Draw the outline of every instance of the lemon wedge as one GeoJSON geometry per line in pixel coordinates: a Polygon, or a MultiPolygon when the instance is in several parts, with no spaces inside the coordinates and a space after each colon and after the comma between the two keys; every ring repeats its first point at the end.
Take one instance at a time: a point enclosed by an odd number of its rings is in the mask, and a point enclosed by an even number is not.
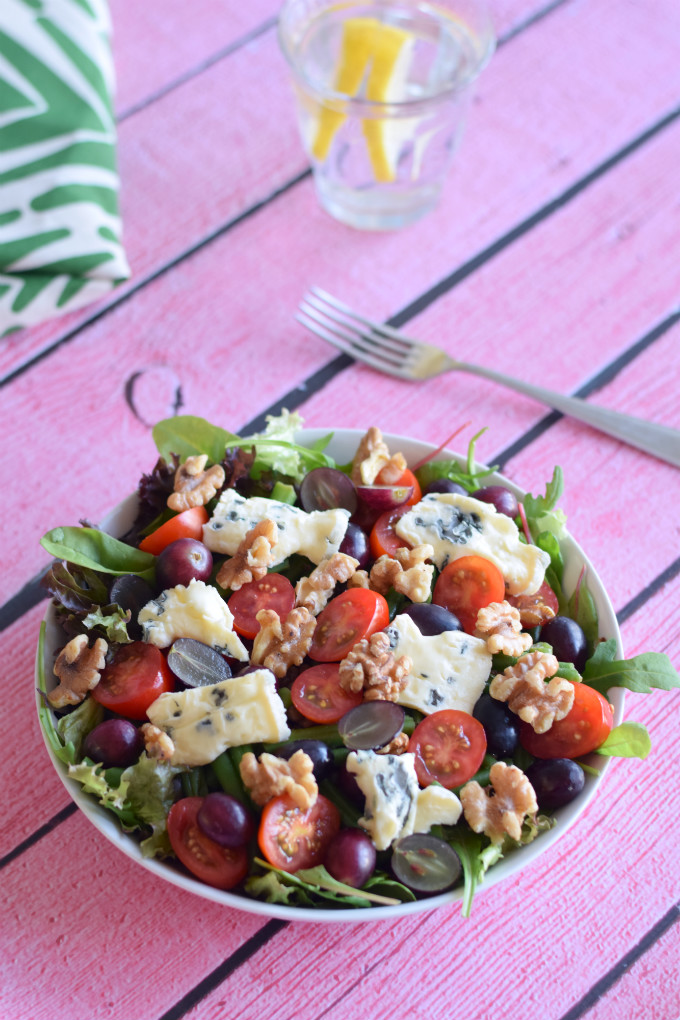
{"type": "MultiPolygon", "coordinates": [[[[344,23],[340,55],[334,82],[334,90],[342,95],[356,97],[365,81],[365,99],[382,103],[397,101],[403,97],[403,89],[410,66],[415,39],[411,33],[368,17],[347,19],[344,23]]],[[[390,130],[390,125],[383,119],[363,119],[362,126],[375,179],[380,182],[394,181],[396,174],[396,163],[400,141],[390,130]]],[[[320,161],[326,158],[335,135],[347,117],[346,113],[323,106],[320,111],[316,134],[312,147],[312,155],[320,161]]]]}

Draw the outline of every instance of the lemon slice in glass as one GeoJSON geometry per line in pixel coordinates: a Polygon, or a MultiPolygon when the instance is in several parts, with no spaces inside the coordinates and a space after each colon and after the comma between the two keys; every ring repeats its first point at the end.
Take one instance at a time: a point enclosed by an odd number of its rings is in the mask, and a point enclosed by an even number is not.
{"type": "MultiPolygon", "coordinates": [[[[384,103],[402,100],[416,38],[411,33],[368,17],[346,19],[344,23],[341,50],[333,87],[336,92],[349,97],[357,96],[365,81],[364,95],[367,100],[384,103]]],[[[395,180],[396,163],[402,133],[395,134],[390,123],[384,119],[363,119],[362,126],[375,179],[382,182],[395,180]]],[[[335,134],[347,117],[345,113],[322,106],[312,150],[313,157],[320,161],[327,157],[335,134]]]]}

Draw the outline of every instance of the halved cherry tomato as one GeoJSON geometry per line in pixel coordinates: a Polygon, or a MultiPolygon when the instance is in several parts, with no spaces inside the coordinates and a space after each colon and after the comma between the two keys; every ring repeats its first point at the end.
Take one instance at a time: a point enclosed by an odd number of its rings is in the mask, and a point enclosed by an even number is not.
{"type": "Polygon", "coordinates": [[[318,662],[340,662],[357,642],[386,627],[389,623],[389,607],[384,597],[378,593],[368,589],[355,588],[349,589],[332,599],[318,616],[311,646],[308,653],[310,658],[318,662]]]}
{"type": "Polygon", "coordinates": [[[189,797],[178,801],[171,807],[167,822],[168,835],[173,849],[178,858],[192,874],[206,884],[225,890],[231,889],[246,876],[248,869],[248,855],[245,847],[232,848],[221,846],[203,833],[198,824],[197,817],[204,798],[200,797],[189,797]]]}
{"type": "Polygon", "coordinates": [[[582,682],[574,682],[574,704],[564,719],[553,722],[549,730],[537,735],[529,724],[522,722],[520,726],[520,743],[529,753],[538,758],[576,758],[596,750],[605,740],[613,728],[613,710],[606,698],[593,688],[582,682]]]}
{"type": "Polygon", "coordinates": [[[229,597],[228,606],[234,617],[233,627],[242,636],[253,639],[258,633],[261,627],[256,618],[258,611],[265,609],[272,609],[283,619],[293,609],[295,602],[295,590],[291,582],[283,574],[270,573],[261,579],[246,583],[229,597]]]}
{"type": "Polygon", "coordinates": [[[535,594],[528,595],[504,596],[508,602],[519,610],[522,629],[530,630],[541,622],[540,613],[541,606],[546,606],[553,611],[554,615],[558,615],[560,610],[557,595],[545,580],[535,594]]]}
{"type": "Polygon", "coordinates": [[[106,666],[97,685],[92,692],[93,698],[105,707],[133,721],[146,719],[146,710],[161,693],[174,690],[174,678],[161,651],[153,645],[140,641],[120,646],[116,652],[112,663],[106,666]]]}
{"type": "Polygon", "coordinates": [[[505,597],[505,583],[500,570],[490,561],[480,556],[471,555],[458,558],[448,564],[440,574],[435,584],[432,599],[434,603],[442,606],[457,616],[464,630],[471,634],[475,629],[478,610],[494,602],[502,602],[505,597]]]}
{"type": "Polygon", "coordinates": [[[305,811],[297,807],[289,795],[281,795],[268,802],[263,810],[258,835],[258,841],[261,852],[269,863],[282,870],[292,872],[305,868],[313,867],[323,862],[327,848],[340,829],[341,819],[337,807],[320,793],[313,806],[305,811]]]}
{"type": "Polygon", "coordinates": [[[415,755],[415,768],[420,784],[426,786],[436,781],[448,789],[452,789],[468,781],[479,769],[486,753],[487,743],[484,729],[481,723],[468,713],[451,709],[431,713],[415,727],[407,749],[415,755]]]}
{"type": "Polygon", "coordinates": [[[297,676],[291,687],[291,694],[293,705],[304,717],[314,722],[323,724],[336,722],[347,712],[362,702],[363,696],[361,692],[357,693],[347,691],[339,685],[339,662],[331,662],[320,664],[305,670],[297,676]]]}
{"type": "Polygon", "coordinates": [[[380,515],[375,522],[370,533],[369,541],[371,553],[374,559],[386,554],[393,557],[398,548],[408,547],[410,544],[396,534],[394,526],[398,519],[410,509],[410,504],[406,503],[396,508],[387,511],[380,515]]]}
{"type": "Polygon", "coordinates": [[[204,506],[197,506],[181,512],[163,524],[149,535],[143,539],[139,546],[140,550],[157,555],[173,542],[179,539],[188,537],[202,541],[203,533],[203,525],[209,521],[209,515],[204,506]]]}
{"type": "Polygon", "coordinates": [[[413,492],[410,498],[407,500],[405,505],[412,506],[421,501],[422,497],[422,491],[419,483],[415,475],[411,470],[407,468],[396,482],[383,481],[381,471],[376,478],[375,483],[379,485],[386,484],[393,484],[397,486],[409,487],[413,486],[413,492]]]}

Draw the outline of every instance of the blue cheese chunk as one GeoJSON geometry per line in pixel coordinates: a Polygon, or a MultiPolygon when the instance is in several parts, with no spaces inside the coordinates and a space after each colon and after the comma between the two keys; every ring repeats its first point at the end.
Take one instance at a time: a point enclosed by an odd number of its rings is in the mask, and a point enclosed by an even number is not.
{"type": "Polygon", "coordinates": [[[417,833],[426,833],[435,825],[455,825],[462,812],[461,802],[453,792],[441,786],[433,784],[419,791],[413,831],[417,833]]]}
{"type": "Polygon", "coordinates": [[[215,684],[160,695],[147,710],[149,721],[169,735],[174,745],[174,751],[171,761],[173,765],[199,766],[214,761],[225,749],[253,742],[277,742],[287,740],[290,736],[285,707],[276,690],[276,679],[268,669],[260,669],[239,677],[233,677],[215,684]]]}
{"type": "Polygon", "coordinates": [[[471,713],[474,705],[482,693],[491,670],[492,658],[487,648],[486,641],[459,631],[446,631],[438,635],[424,636],[410,617],[404,614],[397,616],[386,630],[395,658],[405,655],[412,661],[406,684],[396,700],[401,704],[427,714],[446,709],[454,709],[471,713]]]}
{"type": "Polygon", "coordinates": [[[274,500],[261,497],[244,498],[232,489],[226,489],[222,494],[209,522],[203,526],[203,541],[212,551],[230,556],[234,555],[247,532],[263,519],[270,519],[276,523],[278,530],[278,539],[272,550],[275,557],[273,565],[279,564],[294,553],[300,553],[318,565],[324,558],[337,552],[345,535],[350,516],[349,511],[342,509],[306,512],[299,508],[274,500]]]}
{"type": "Polygon", "coordinates": [[[248,653],[237,634],[233,630],[233,615],[215,587],[193,578],[188,586],[179,585],[164,591],[155,599],[146,604],[138,615],[138,622],[142,628],[143,640],[160,648],[169,647],[176,638],[193,638],[210,646],[222,653],[244,662],[248,661],[248,653]]]}
{"type": "Polygon", "coordinates": [[[359,819],[359,824],[367,831],[378,850],[385,850],[398,838],[413,833],[419,789],[415,766],[415,754],[409,753],[398,755],[380,755],[372,751],[356,751],[349,754],[347,760],[347,769],[354,777],[365,798],[364,816],[359,819]]]}
{"type": "Polygon", "coordinates": [[[550,559],[549,554],[536,546],[523,543],[516,525],[512,519],[498,512],[492,505],[465,495],[448,493],[430,493],[395,523],[395,532],[413,547],[429,542],[434,550],[433,561],[440,571],[455,559],[471,554],[479,555],[493,562],[503,575],[507,591],[513,595],[535,593],[542,584],[550,559]]]}

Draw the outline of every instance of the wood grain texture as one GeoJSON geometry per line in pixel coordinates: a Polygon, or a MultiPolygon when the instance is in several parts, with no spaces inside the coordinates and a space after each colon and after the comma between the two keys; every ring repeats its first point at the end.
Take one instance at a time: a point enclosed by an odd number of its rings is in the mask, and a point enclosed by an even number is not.
{"type": "MultiPolygon", "coordinates": [[[[566,4],[500,49],[481,80],[466,136],[439,209],[405,234],[367,235],[339,226],[318,208],[310,182],[297,186],[293,197],[265,218],[280,243],[272,263],[265,246],[255,274],[284,262],[304,267],[297,248],[298,236],[312,235],[318,248],[301,281],[341,284],[380,315],[392,313],[549,202],[669,111],[677,104],[678,67],[672,42],[674,21],[680,13],[671,0],[663,0],[658,13],[666,34],[650,28],[640,8],[627,6],[624,18],[617,0],[600,0],[595,6],[566,4]],[[403,259],[402,237],[420,257],[403,259]]],[[[134,277],[109,300],[116,300],[302,171],[306,165],[297,135],[291,94],[273,36],[268,34],[126,121],[119,132],[125,239],[134,277]],[[229,115],[225,116],[224,97],[229,97],[229,115]]],[[[0,348],[0,378],[12,371],[106,306],[100,305],[7,338],[0,348]]],[[[213,266],[221,266],[224,252],[240,242],[240,230],[215,243],[213,266]]],[[[217,296],[229,291],[229,275],[212,270],[210,291],[217,296]]],[[[290,306],[298,300],[298,289],[285,293],[290,306]]]]}

